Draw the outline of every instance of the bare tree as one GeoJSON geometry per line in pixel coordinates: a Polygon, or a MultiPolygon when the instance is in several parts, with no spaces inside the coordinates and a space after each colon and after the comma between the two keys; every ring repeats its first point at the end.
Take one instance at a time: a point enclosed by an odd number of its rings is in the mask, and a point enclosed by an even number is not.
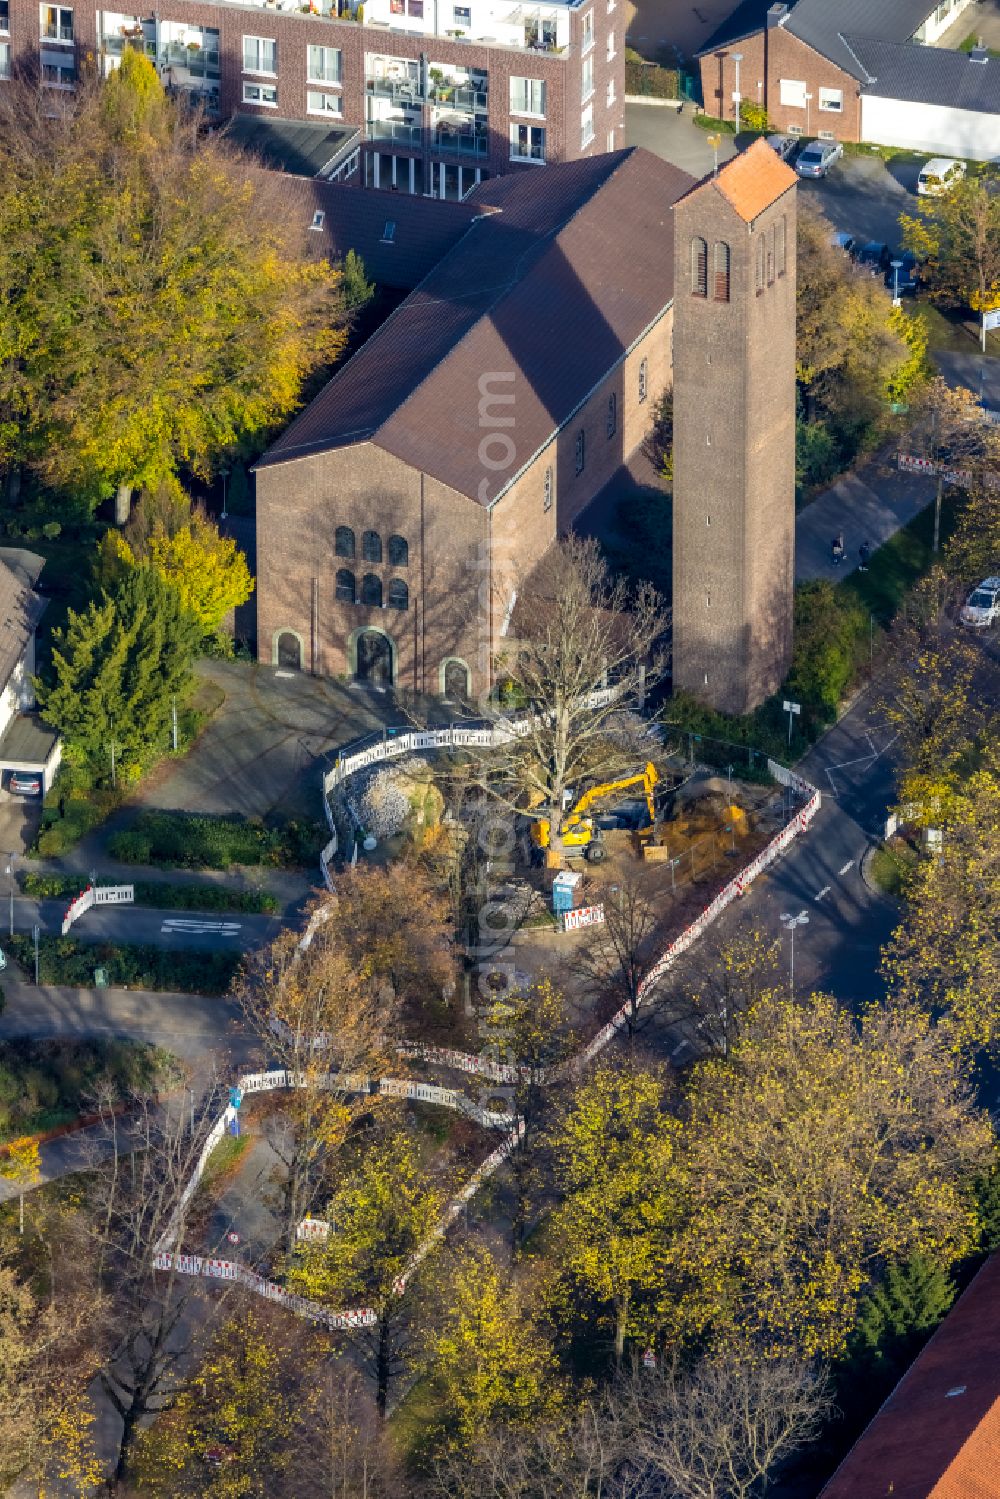
{"type": "Polygon", "coordinates": [[[765,935],[750,920],[738,919],[734,925],[726,918],[707,933],[681,960],[673,976],[673,986],[678,993],[682,1027],[694,1050],[727,1058],[743,1032],[745,1019],[759,1001],[775,993],[781,984],[780,941],[765,935]]]}
{"type": "Polygon", "coordinates": [[[633,872],[625,872],[615,886],[603,891],[604,922],[594,929],[593,940],[576,954],[574,965],[589,989],[600,998],[608,1000],[615,1011],[625,1010],[625,1034],[630,1044],[641,1030],[656,1016],[681,1004],[666,973],[647,985],[645,979],[665,946],[664,930],[670,918],[650,900],[648,883],[633,872]]]}
{"type": "Polygon", "coordinates": [[[193,1194],[188,1189],[227,1095],[213,1076],[188,1098],[161,1103],[150,1096],[133,1096],[125,1124],[116,1113],[104,1109],[103,1139],[96,1147],[99,1161],[94,1194],[94,1232],[101,1281],[106,1293],[109,1356],[100,1376],[104,1392],[122,1421],[114,1481],[123,1480],[140,1422],[160,1410],[176,1388],[181,1364],[187,1359],[203,1316],[194,1316],[191,1302],[199,1282],[179,1275],[175,1267],[163,1271],[153,1268],[156,1248],[175,1250],[182,1244],[193,1194]]]}
{"type": "Polygon", "coordinates": [[[656,1481],[687,1499],[747,1499],[764,1494],[773,1475],[783,1462],[817,1436],[831,1406],[825,1383],[803,1364],[769,1359],[756,1364],[703,1360],[686,1374],[655,1376],[641,1370],[611,1404],[626,1403],[626,1425],[634,1425],[635,1450],[652,1489],[656,1481]]]}
{"type": "Polygon", "coordinates": [[[327,897],[314,904],[305,938],[287,929],[249,961],[237,985],[237,996],[248,1022],[280,1068],[286,1069],[293,1083],[278,1119],[269,1125],[269,1140],[283,1164],[284,1224],[287,1249],[294,1249],[296,1225],[311,1211],[325,1186],[323,1167],[362,1108],[370,1107],[365,1081],[380,1070],[399,1010],[393,989],[361,974],[345,950],[338,924],[337,899],[327,897]]]}
{"type": "Polygon", "coordinates": [[[508,737],[504,747],[481,758],[479,776],[491,795],[533,819],[548,819],[556,848],[565,790],[596,770],[604,779],[634,766],[639,756],[649,757],[642,726],[632,713],[665,670],[669,615],[662,599],[650,585],[612,577],[595,540],[570,536],[551,547],[529,577],[518,582],[510,645],[497,664],[502,686],[499,700],[482,705],[495,728],[508,737]],[[608,684],[614,692],[600,692],[608,684]]]}

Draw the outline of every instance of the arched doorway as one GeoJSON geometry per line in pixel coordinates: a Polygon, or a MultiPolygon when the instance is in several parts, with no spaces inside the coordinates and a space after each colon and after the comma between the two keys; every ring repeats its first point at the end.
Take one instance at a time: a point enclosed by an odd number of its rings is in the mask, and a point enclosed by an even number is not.
{"type": "Polygon", "coordinates": [[[394,681],[394,646],[389,636],[375,628],[364,628],[357,633],[354,649],[354,672],[355,680],[368,686],[381,689],[392,688],[394,681]]]}
{"type": "Polygon", "coordinates": [[[296,632],[289,630],[274,633],[272,654],[273,664],[279,668],[298,671],[302,671],[302,639],[296,632]]]}
{"type": "Polygon", "coordinates": [[[469,669],[465,662],[457,658],[448,658],[441,665],[441,688],[443,696],[450,701],[466,701],[470,693],[470,676],[469,669]]]}

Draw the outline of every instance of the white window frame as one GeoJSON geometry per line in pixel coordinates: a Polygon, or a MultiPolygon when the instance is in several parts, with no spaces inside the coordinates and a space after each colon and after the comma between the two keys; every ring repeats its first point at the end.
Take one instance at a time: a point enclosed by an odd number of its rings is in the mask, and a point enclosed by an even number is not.
{"type": "Polygon", "coordinates": [[[12,55],[11,42],[0,42],[0,81],[9,81],[11,77],[12,55]]]}
{"type": "Polygon", "coordinates": [[[594,110],[592,104],[588,104],[581,113],[581,149],[585,149],[594,139],[594,110]]]}
{"type": "Polygon", "coordinates": [[[257,77],[278,78],[278,45],[276,39],[254,35],[242,35],[242,73],[257,77]],[[247,42],[257,44],[257,61],[260,61],[260,50],[261,44],[266,44],[273,48],[274,66],[269,69],[258,66],[249,66],[247,62],[247,42]]]}
{"type": "Polygon", "coordinates": [[[614,129],[608,130],[607,141],[607,152],[610,153],[615,150],[615,133],[614,129]]]}
{"type": "Polygon", "coordinates": [[[818,109],[822,112],[843,113],[843,91],[839,89],[831,89],[820,86],[818,90],[818,109]]]}
{"type": "Polygon", "coordinates": [[[0,14],[0,35],[9,35],[10,31],[9,18],[9,0],[6,0],[6,13],[0,14]]]}
{"type": "Polygon", "coordinates": [[[54,45],[73,46],[75,41],[75,21],[73,7],[59,4],[51,5],[42,3],[39,7],[40,33],[40,40],[47,45],[54,45]],[[45,29],[47,23],[45,13],[52,9],[56,15],[55,27],[57,35],[53,36],[47,35],[45,29]],[[68,15],[70,36],[64,38],[61,34],[64,28],[63,17],[68,15]]]}
{"type": "Polygon", "coordinates": [[[595,41],[593,18],[593,11],[589,11],[581,18],[582,36],[581,55],[585,55],[593,48],[595,41]]]}
{"type": "Polygon", "coordinates": [[[780,78],[779,83],[779,101],[782,107],[806,109],[806,103],[807,83],[803,80],[799,80],[780,78]]]}
{"type": "Polygon", "coordinates": [[[321,117],[343,119],[343,114],[342,96],[339,92],[307,88],[307,114],[321,117]],[[321,104],[315,101],[323,101],[321,104]]]}
{"type": "Polygon", "coordinates": [[[342,49],[335,47],[328,47],[322,44],[307,44],[307,84],[316,83],[329,87],[341,88],[342,84],[342,76],[343,62],[342,49]],[[319,51],[324,54],[331,53],[336,54],[337,62],[337,78],[328,77],[325,73],[319,77],[312,72],[312,60],[314,51],[319,51]]]}
{"type": "Polygon", "coordinates": [[[515,75],[511,75],[509,82],[510,114],[529,118],[542,119],[546,118],[547,102],[547,87],[546,80],[515,75]],[[518,88],[517,92],[525,97],[526,103],[524,107],[514,98],[515,85],[528,85],[527,89],[518,88]],[[526,106],[536,102],[541,104],[541,109],[534,109],[526,106]]]}
{"type": "Polygon", "coordinates": [[[526,162],[539,165],[544,164],[547,142],[546,126],[542,125],[526,124],[522,125],[512,121],[509,130],[509,160],[517,162],[526,162]],[[541,155],[521,154],[517,146],[517,134],[522,131],[528,131],[530,147],[532,133],[538,131],[541,136],[541,155]]]}
{"type": "Polygon", "coordinates": [[[278,104],[277,91],[277,85],[273,84],[244,81],[242,92],[242,102],[266,108],[277,108],[278,104]],[[259,96],[266,90],[273,93],[274,97],[270,100],[259,96]],[[258,97],[253,97],[255,91],[258,97]]]}
{"type": "Polygon", "coordinates": [[[616,101],[615,81],[613,77],[608,80],[606,104],[609,108],[614,105],[616,101]]]}
{"type": "Polygon", "coordinates": [[[593,55],[588,55],[583,59],[582,66],[581,81],[582,91],[581,102],[585,103],[594,96],[595,88],[594,78],[595,74],[593,55]]]}
{"type": "Polygon", "coordinates": [[[609,62],[613,61],[616,55],[615,35],[613,30],[609,32],[607,40],[607,56],[606,60],[609,62]]]}

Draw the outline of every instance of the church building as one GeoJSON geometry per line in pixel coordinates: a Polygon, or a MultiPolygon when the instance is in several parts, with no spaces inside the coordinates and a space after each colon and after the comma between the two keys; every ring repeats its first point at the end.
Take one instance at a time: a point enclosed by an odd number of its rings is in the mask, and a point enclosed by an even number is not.
{"type": "Polygon", "coordinates": [[[472,221],[409,295],[264,454],[257,467],[258,649],[263,662],[376,685],[470,699],[490,690],[521,585],[548,546],[567,530],[644,442],[660,395],[674,386],[675,476],[673,505],[675,682],[720,708],[743,712],[779,685],[790,653],[794,528],[795,176],[761,141],[701,183],[642,149],[627,150],[484,183],[466,199],[472,221]]]}

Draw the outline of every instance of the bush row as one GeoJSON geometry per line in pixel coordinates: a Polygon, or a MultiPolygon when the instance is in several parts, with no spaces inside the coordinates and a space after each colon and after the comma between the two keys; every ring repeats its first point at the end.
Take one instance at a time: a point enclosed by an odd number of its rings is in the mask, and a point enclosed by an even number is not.
{"type": "Polygon", "coordinates": [[[149,1044],[124,1040],[67,1042],[17,1039],[4,1044],[0,1072],[0,1139],[52,1129],[92,1109],[98,1089],[114,1103],[134,1091],[149,1091],[167,1067],[167,1057],[149,1044]]]}
{"type": "Polygon", "coordinates": [[[173,812],[150,812],[141,814],[132,829],[114,835],[109,841],[109,852],[112,858],[128,863],[177,867],[225,869],[232,865],[259,866],[299,865],[313,862],[323,837],[313,824],[292,822],[279,829],[268,828],[261,823],[240,818],[214,817],[173,812]]]}
{"type": "MultiPolygon", "coordinates": [[[[239,890],[211,885],[181,885],[168,882],[134,881],[135,900],[137,904],[156,908],[204,911],[235,911],[247,914],[272,914],[280,908],[277,898],[268,892],[256,890],[239,890]]],[[[80,876],[29,872],[22,877],[21,885],[25,894],[38,899],[53,898],[73,899],[85,886],[80,876]]]]}
{"type": "MultiPolygon", "coordinates": [[[[89,988],[94,987],[96,969],[103,969],[109,986],[215,995],[226,993],[240,962],[240,953],[213,951],[170,950],[139,944],[85,943],[69,937],[42,936],[39,946],[39,977],[41,983],[89,988]]],[[[28,975],[34,973],[34,949],[31,937],[24,933],[7,939],[8,949],[28,975]]]]}

